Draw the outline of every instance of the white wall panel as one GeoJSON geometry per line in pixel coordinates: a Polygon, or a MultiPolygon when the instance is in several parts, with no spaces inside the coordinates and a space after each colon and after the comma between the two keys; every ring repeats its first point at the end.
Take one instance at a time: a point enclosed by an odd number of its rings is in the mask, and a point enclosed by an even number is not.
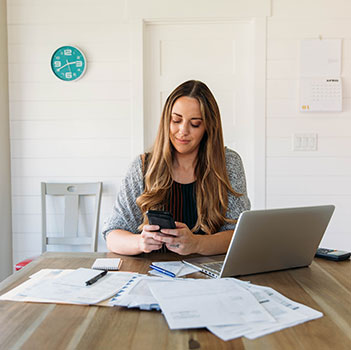
{"type": "Polygon", "coordinates": [[[11,121],[11,139],[57,139],[80,138],[84,139],[95,138],[124,138],[130,136],[130,122],[125,120],[109,120],[105,121],[103,120],[89,120],[85,121],[81,120],[65,120],[59,121],[55,120],[51,121],[11,121]]]}
{"type": "Polygon", "coordinates": [[[284,60],[289,60],[293,59],[296,60],[298,56],[299,40],[290,38],[278,39],[271,38],[267,43],[267,56],[268,64],[270,60],[277,60],[275,61],[284,60]]]}
{"type": "Polygon", "coordinates": [[[351,14],[349,2],[338,0],[332,3],[325,1],[294,1],[281,0],[272,2],[273,16],[268,20],[267,31],[268,38],[267,49],[267,110],[266,118],[267,190],[266,207],[301,206],[305,205],[336,204],[336,210],[321,246],[351,250],[351,236],[348,221],[351,202],[351,92],[350,84],[351,78],[349,64],[351,53],[351,14]],[[326,113],[301,113],[298,108],[299,92],[300,39],[326,39],[342,38],[342,55],[341,70],[343,89],[343,111],[326,113]],[[318,146],[316,151],[293,151],[293,137],[294,133],[316,133],[318,138],[318,146]]]}
{"type": "MultiPolygon", "coordinates": [[[[129,61],[129,42],[123,37],[120,41],[116,41],[115,45],[111,45],[110,42],[88,42],[84,44],[75,40],[75,44],[84,51],[89,64],[91,62],[108,62],[129,61]]],[[[36,43],[37,44],[23,42],[25,43],[13,44],[9,44],[9,62],[14,63],[42,63],[46,69],[51,64],[48,60],[56,49],[61,45],[66,43],[60,42],[51,42],[46,44],[36,43]]]]}
{"type": "Polygon", "coordinates": [[[291,99],[295,101],[297,101],[298,95],[298,83],[297,79],[282,79],[278,80],[268,80],[267,83],[267,99],[291,99]]]}
{"type": "Polygon", "coordinates": [[[343,98],[343,112],[331,113],[316,112],[310,113],[303,113],[299,112],[298,107],[297,101],[292,99],[284,98],[286,99],[277,99],[273,98],[268,100],[267,113],[267,119],[272,118],[293,118],[305,120],[309,119],[314,121],[322,119],[331,119],[337,120],[341,118],[349,119],[350,115],[351,107],[351,99],[347,98],[343,98]]]}
{"type": "Polygon", "coordinates": [[[31,158],[25,159],[12,159],[12,176],[46,177],[63,177],[70,173],[71,178],[89,176],[93,176],[98,178],[107,174],[110,176],[120,177],[124,175],[130,162],[130,158],[119,158],[118,161],[111,157],[107,157],[103,158],[86,158],[76,159],[72,158],[44,159],[31,158]]]}
{"type": "Polygon", "coordinates": [[[61,81],[52,76],[52,82],[46,82],[9,83],[9,89],[10,101],[22,100],[43,101],[41,100],[58,101],[64,100],[73,101],[82,101],[82,96],[88,100],[100,100],[125,99],[129,97],[129,90],[130,88],[128,82],[123,81],[109,82],[91,82],[84,79],[76,82],[69,83],[61,81]]]}
{"type": "MultiPolygon", "coordinates": [[[[126,81],[126,85],[128,84],[129,74],[129,63],[126,61],[104,62],[94,62],[88,61],[88,68],[86,72],[86,77],[88,77],[91,82],[99,83],[100,82],[113,82],[117,79],[122,81],[126,81]]],[[[30,64],[31,68],[28,70],[28,63],[14,63],[9,65],[9,74],[11,83],[28,82],[43,82],[48,83],[54,80],[58,82],[58,79],[53,75],[47,62],[43,63],[39,63],[35,62],[30,64]]]]}
{"type": "Polygon", "coordinates": [[[351,176],[328,176],[324,174],[314,175],[307,176],[303,174],[299,175],[287,174],[289,175],[282,175],[268,176],[267,186],[268,202],[272,196],[283,196],[287,198],[291,196],[297,196],[304,199],[309,198],[317,199],[327,196],[331,199],[334,196],[345,196],[346,199],[351,200],[351,176]]]}
{"type": "Polygon", "coordinates": [[[317,152],[293,151],[293,137],[269,137],[267,140],[267,157],[301,157],[312,158],[317,156],[320,157],[351,157],[351,137],[346,137],[337,136],[333,137],[318,137],[318,148],[317,152]]]}
{"type": "Polygon", "coordinates": [[[313,115],[299,118],[271,118],[267,120],[267,137],[289,137],[296,132],[300,133],[303,132],[313,132],[318,133],[319,136],[324,137],[324,136],[351,137],[351,118],[347,117],[351,112],[345,113],[345,118],[338,116],[340,115],[335,111],[335,116],[331,113],[328,114],[330,118],[322,117],[324,118],[313,117],[313,115]]]}
{"type": "MultiPolygon", "coordinates": [[[[323,39],[332,38],[341,38],[345,37],[350,39],[351,35],[351,23],[349,18],[343,18],[334,19],[330,18],[326,19],[296,18],[292,19],[282,18],[277,18],[273,17],[269,21],[267,29],[268,29],[268,39],[291,39],[314,38],[318,39],[320,35],[323,39]]],[[[329,7],[333,7],[331,3],[329,7]]]]}
{"type": "Polygon", "coordinates": [[[272,0],[272,12],[273,16],[276,16],[288,18],[290,17],[307,18],[309,21],[313,18],[317,18],[321,17],[328,18],[335,18],[350,17],[351,9],[351,3],[347,0],[334,0],[331,2],[328,0],[297,0],[293,1],[287,0],[272,0]]]}
{"type": "Polygon", "coordinates": [[[131,153],[129,148],[130,140],[127,138],[122,138],[110,137],[112,138],[80,139],[17,139],[13,139],[11,144],[12,156],[14,158],[70,158],[89,157],[93,158],[98,157],[106,157],[107,155],[110,157],[130,157],[131,153]]]}
{"type": "Polygon", "coordinates": [[[7,4],[6,0],[0,0],[0,161],[1,165],[0,178],[0,219],[1,227],[0,238],[1,242],[0,249],[0,282],[12,273],[12,244],[11,221],[11,194],[10,189],[11,185],[10,162],[9,111],[8,82],[8,51],[7,28],[7,21],[6,10],[7,4]]]}
{"type": "Polygon", "coordinates": [[[87,22],[100,23],[103,21],[114,21],[123,16],[124,6],[124,0],[105,0],[101,3],[98,3],[94,0],[74,0],[74,6],[78,8],[79,6],[79,17],[76,11],[65,11],[65,9],[72,7],[72,1],[70,0],[50,1],[50,8],[47,7],[48,0],[38,0],[24,1],[12,0],[8,2],[8,23],[11,24],[25,23],[29,24],[44,23],[54,24],[52,23],[62,24],[82,22],[87,22]],[[106,11],[106,7],[113,7],[115,11],[106,11]],[[43,16],[43,7],[45,12],[43,16]]]}
{"type": "Polygon", "coordinates": [[[45,121],[56,120],[72,120],[72,119],[85,121],[91,119],[104,119],[106,123],[106,119],[130,119],[130,103],[129,99],[116,99],[112,100],[104,100],[100,101],[92,100],[84,100],[79,102],[63,100],[59,101],[12,101],[10,106],[11,120],[41,120],[45,121]]]}
{"type": "Polygon", "coordinates": [[[298,158],[292,157],[275,157],[267,159],[267,174],[270,176],[295,176],[317,176],[320,174],[327,176],[351,176],[351,157],[324,157],[320,158],[318,157],[310,158],[302,157],[298,158]]]}
{"type": "Polygon", "coordinates": [[[53,45],[53,48],[60,44],[72,43],[73,39],[77,46],[88,47],[90,43],[102,43],[111,44],[111,42],[124,43],[123,46],[127,47],[129,38],[126,34],[128,31],[128,23],[119,23],[116,20],[116,23],[100,22],[93,25],[89,22],[81,22],[62,25],[60,22],[56,23],[45,24],[39,23],[30,25],[24,24],[8,25],[8,33],[10,45],[30,43],[35,46],[44,44],[46,46],[53,45]],[[72,38],[72,32],[74,33],[74,37],[72,38]]]}

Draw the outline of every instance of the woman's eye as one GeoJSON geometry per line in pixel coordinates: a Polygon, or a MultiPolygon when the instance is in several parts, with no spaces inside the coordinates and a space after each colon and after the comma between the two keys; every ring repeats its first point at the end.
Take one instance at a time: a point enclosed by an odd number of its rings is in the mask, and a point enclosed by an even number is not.
{"type": "Polygon", "coordinates": [[[180,120],[172,119],[172,122],[175,123],[180,123],[180,120]]]}
{"type": "Polygon", "coordinates": [[[192,127],[197,128],[202,124],[192,124],[191,123],[192,127]]]}

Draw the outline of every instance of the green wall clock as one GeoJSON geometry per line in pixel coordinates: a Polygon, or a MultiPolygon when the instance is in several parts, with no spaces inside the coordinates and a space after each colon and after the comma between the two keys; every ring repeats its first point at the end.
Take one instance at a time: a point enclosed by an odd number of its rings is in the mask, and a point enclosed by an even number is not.
{"type": "Polygon", "coordinates": [[[51,60],[51,68],[56,77],[64,81],[75,81],[82,77],[86,70],[86,59],[82,51],[76,47],[67,45],[59,48],[53,53],[51,60]]]}

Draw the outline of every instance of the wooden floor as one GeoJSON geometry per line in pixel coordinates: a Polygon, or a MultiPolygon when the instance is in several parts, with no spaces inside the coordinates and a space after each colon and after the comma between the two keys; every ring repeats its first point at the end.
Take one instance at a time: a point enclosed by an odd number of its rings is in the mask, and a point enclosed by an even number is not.
{"type": "MultiPolygon", "coordinates": [[[[242,338],[224,342],[205,329],[170,331],[161,312],[151,311],[142,311],[117,307],[84,306],[0,301],[0,349],[36,349],[80,349],[84,350],[135,349],[151,350],[166,349],[280,349],[319,349],[351,350],[351,261],[337,262],[315,259],[311,267],[249,276],[241,279],[249,280],[253,283],[272,287],[289,298],[323,312],[324,317],[253,340],[242,338]]],[[[67,268],[90,267],[97,257],[123,257],[122,270],[146,273],[151,261],[174,260],[180,257],[172,254],[167,256],[155,254],[143,255],[136,257],[126,257],[108,253],[46,253],[37,260],[0,283],[0,295],[27,279],[29,275],[43,268],[67,268]]],[[[204,277],[198,273],[194,276],[204,277]]]]}

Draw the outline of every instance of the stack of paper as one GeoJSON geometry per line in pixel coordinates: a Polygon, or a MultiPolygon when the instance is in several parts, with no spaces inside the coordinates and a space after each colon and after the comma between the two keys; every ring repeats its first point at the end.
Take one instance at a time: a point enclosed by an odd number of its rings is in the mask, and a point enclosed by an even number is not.
{"type": "Polygon", "coordinates": [[[165,279],[139,275],[133,277],[110,302],[111,305],[130,307],[137,307],[144,310],[161,309],[171,329],[201,328],[205,327],[223,340],[228,340],[243,336],[252,339],[317,318],[322,317],[322,313],[301,304],[292,301],[270,288],[255,285],[232,278],[204,280],[198,279],[165,279]]]}
{"type": "Polygon", "coordinates": [[[247,284],[242,286],[253,294],[257,301],[275,318],[276,322],[270,324],[258,323],[254,323],[243,325],[235,325],[211,326],[207,327],[211,332],[219,337],[223,340],[228,340],[243,336],[250,339],[254,339],[271,333],[315,319],[322,317],[322,313],[299,303],[292,301],[271,288],[251,284],[247,284]]]}
{"type": "Polygon", "coordinates": [[[127,283],[134,274],[129,272],[109,272],[106,276],[90,286],[85,286],[85,281],[90,276],[89,271],[96,275],[96,270],[85,269],[71,270],[57,270],[45,269],[34,275],[28,280],[1,296],[0,300],[28,301],[33,302],[56,303],[85,304],[96,304],[111,297],[121,288],[127,283]],[[77,275],[83,276],[79,279],[77,275]]]}
{"type": "Polygon", "coordinates": [[[292,301],[271,288],[255,285],[232,278],[214,279],[194,279],[166,278],[148,276],[130,272],[110,272],[91,286],[86,286],[86,280],[98,272],[94,270],[86,269],[70,270],[42,270],[20,285],[1,296],[0,300],[6,300],[57,303],[90,304],[95,304],[114,296],[109,302],[109,306],[121,306],[146,310],[162,310],[170,329],[206,328],[225,341],[242,336],[252,339],[323,316],[321,313],[306,306],[292,301]]]}

